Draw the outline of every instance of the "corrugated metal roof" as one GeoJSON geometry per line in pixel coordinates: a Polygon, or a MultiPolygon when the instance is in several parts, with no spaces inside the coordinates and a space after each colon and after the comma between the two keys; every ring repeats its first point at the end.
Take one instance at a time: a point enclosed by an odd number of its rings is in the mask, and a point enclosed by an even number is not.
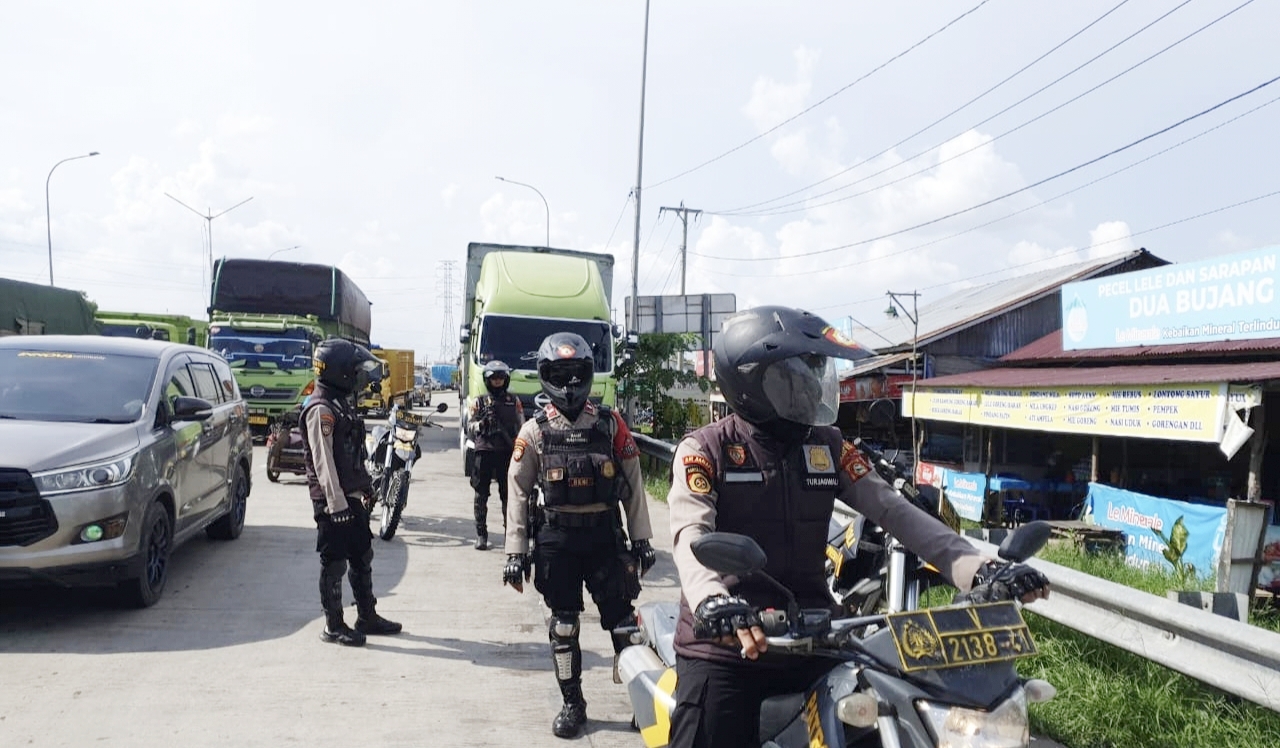
{"type": "MultiPolygon", "coordinates": [[[[939,300],[919,307],[918,318],[920,323],[919,344],[924,345],[938,338],[981,322],[999,314],[1055,292],[1065,283],[1090,278],[1109,269],[1146,255],[1151,257],[1156,265],[1168,263],[1143,249],[1101,259],[1044,270],[958,291],[939,300]]],[[[872,328],[854,328],[853,339],[882,350],[891,350],[897,346],[910,345],[913,331],[911,320],[904,316],[872,328]]]]}
{"type": "Polygon", "coordinates": [[[841,380],[862,375],[912,358],[912,352],[905,353],[880,355],[857,361],[851,369],[840,371],[841,380]]]}
{"type": "Polygon", "coordinates": [[[1136,346],[1066,351],[1062,350],[1062,330],[1057,330],[1001,358],[1000,362],[1019,363],[1044,362],[1071,360],[1145,358],[1173,356],[1188,357],[1198,355],[1213,356],[1225,353],[1260,353],[1280,351],[1280,338],[1210,342],[1166,345],[1136,346]]]}
{"type": "Polygon", "coordinates": [[[1280,361],[1227,364],[1186,364],[1061,368],[1007,368],[991,369],[922,380],[917,383],[917,387],[1034,387],[1192,383],[1237,382],[1256,382],[1280,379],[1280,361]]]}

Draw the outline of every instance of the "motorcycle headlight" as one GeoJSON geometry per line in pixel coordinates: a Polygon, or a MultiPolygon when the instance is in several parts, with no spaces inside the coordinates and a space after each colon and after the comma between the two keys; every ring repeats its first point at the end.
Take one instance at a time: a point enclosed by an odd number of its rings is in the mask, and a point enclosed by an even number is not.
{"type": "Polygon", "coordinates": [[[417,432],[415,430],[397,426],[395,428],[395,437],[397,441],[412,442],[416,439],[417,432]]]}
{"type": "Polygon", "coordinates": [[[916,703],[917,709],[936,738],[938,748],[1025,748],[1030,739],[1025,692],[1020,688],[996,708],[990,712],[934,703],[922,700],[916,703]]]}
{"type": "Polygon", "coordinates": [[[114,460],[76,467],[38,473],[32,476],[40,493],[44,496],[111,487],[125,483],[129,479],[134,461],[134,455],[128,455],[114,460]]]}

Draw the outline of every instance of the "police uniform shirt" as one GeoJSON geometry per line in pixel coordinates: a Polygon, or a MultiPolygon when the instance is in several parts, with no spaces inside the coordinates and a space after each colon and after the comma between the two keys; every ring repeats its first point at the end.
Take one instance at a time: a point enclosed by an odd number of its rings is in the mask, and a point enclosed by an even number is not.
{"type": "Polygon", "coordinates": [[[322,404],[318,404],[308,411],[305,425],[318,482],[325,496],[328,513],[332,515],[350,508],[347,499],[342,489],[334,459],[333,436],[335,416],[330,408],[322,404]]]}
{"type": "MultiPolygon", "coordinates": [[[[912,504],[881,478],[856,448],[846,443],[839,465],[836,498],[882,527],[919,556],[940,570],[962,591],[968,590],[976,573],[984,560],[970,544],[949,528],[912,504]]],[[[673,555],[684,596],[693,610],[708,596],[730,594],[725,579],[696,561],[690,548],[693,540],[716,529],[718,494],[715,475],[698,466],[715,464],[714,459],[693,438],[686,438],[678,445],[673,462],[673,479],[668,498],[673,546],[673,555]]],[[[817,548],[814,553],[824,553],[824,548],[817,548]]]]}
{"type": "MultiPolygon", "coordinates": [[[[505,553],[510,554],[528,553],[529,541],[527,537],[528,499],[538,481],[543,448],[541,429],[536,418],[525,422],[516,438],[508,475],[507,529],[505,539],[505,553]]],[[[627,427],[617,412],[610,410],[614,420],[613,457],[619,462],[625,485],[621,491],[621,503],[627,518],[629,538],[633,541],[652,539],[652,533],[639,461],[639,450],[627,427]]],[[[585,430],[594,428],[598,420],[599,409],[589,402],[573,424],[553,406],[549,405],[543,410],[548,416],[547,427],[554,430],[585,430]]],[[[597,504],[558,506],[557,511],[590,513],[610,510],[608,504],[597,504]]]]}

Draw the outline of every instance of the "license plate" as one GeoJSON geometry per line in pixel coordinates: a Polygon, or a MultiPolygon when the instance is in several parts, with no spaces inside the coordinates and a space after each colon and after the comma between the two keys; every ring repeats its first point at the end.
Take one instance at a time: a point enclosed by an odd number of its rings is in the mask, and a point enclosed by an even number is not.
{"type": "Polygon", "coordinates": [[[264,415],[251,415],[247,418],[250,425],[264,425],[268,424],[268,416],[264,415]]]}
{"type": "Polygon", "coordinates": [[[1036,647],[1019,609],[1012,601],[990,604],[911,611],[889,615],[888,620],[904,672],[984,664],[1008,660],[1036,654],[1036,647]]]}

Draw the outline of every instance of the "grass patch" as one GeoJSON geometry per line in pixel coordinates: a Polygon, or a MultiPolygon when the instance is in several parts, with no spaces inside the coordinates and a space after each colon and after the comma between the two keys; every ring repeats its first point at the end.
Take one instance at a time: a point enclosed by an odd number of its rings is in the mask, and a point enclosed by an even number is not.
{"type": "Polygon", "coordinates": [[[671,475],[671,468],[669,463],[664,463],[656,460],[642,459],[641,464],[643,480],[646,492],[657,501],[666,503],[670,487],[671,475]]]}

